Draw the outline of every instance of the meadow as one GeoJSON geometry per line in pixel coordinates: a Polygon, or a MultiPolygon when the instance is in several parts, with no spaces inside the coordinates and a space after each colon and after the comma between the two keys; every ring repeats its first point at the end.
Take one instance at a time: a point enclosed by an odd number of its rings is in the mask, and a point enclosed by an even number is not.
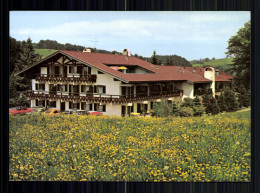
{"type": "Polygon", "coordinates": [[[231,65],[233,62],[233,58],[221,58],[223,59],[218,59],[207,61],[209,62],[204,62],[204,64],[194,64],[191,66],[196,67],[203,67],[208,66],[208,65],[213,67],[216,68],[217,68],[223,71],[230,69],[231,65]]]}
{"type": "Polygon", "coordinates": [[[58,50],[50,49],[34,49],[36,54],[38,53],[39,54],[44,58],[50,55],[51,54],[52,54],[58,50]]]}
{"type": "Polygon", "coordinates": [[[211,116],[205,115],[201,117],[184,118],[176,117],[169,118],[121,117],[102,117],[73,115],[69,116],[46,117],[39,115],[10,116],[9,123],[9,180],[16,180],[89,181],[181,181],[203,182],[236,181],[243,182],[250,181],[251,170],[250,163],[251,152],[250,111],[242,112],[228,113],[211,116]]]}

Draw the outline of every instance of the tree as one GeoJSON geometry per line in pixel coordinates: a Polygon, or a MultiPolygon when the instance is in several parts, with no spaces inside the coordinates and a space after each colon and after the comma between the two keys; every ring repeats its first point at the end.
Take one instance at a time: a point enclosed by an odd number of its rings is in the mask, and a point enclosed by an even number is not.
{"type": "Polygon", "coordinates": [[[40,55],[39,54],[35,54],[34,51],[32,42],[30,38],[27,39],[27,41],[17,42],[14,38],[10,38],[11,41],[10,46],[12,45],[12,49],[10,49],[10,68],[12,67],[13,71],[11,73],[9,77],[9,102],[10,106],[24,105],[28,105],[29,103],[25,95],[25,91],[27,90],[29,85],[29,81],[20,75],[14,76],[14,72],[15,73],[32,64],[36,62],[40,59],[40,55]]]}
{"type": "Polygon", "coordinates": [[[239,30],[236,35],[233,36],[229,39],[228,44],[228,48],[227,46],[228,51],[226,52],[227,56],[231,56],[233,59],[232,70],[235,74],[235,78],[234,80],[236,83],[237,88],[238,88],[242,85],[248,90],[250,87],[250,43],[251,45],[250,38],[251,36],[250,31],[251,25],[249,20],[247,23],[245,23],[244,27],[240,29],[239,30]]]}
{"type": "Polygon", "coordinates": [[[215,58],[215,57],[213,57],[212,59],[214,62],[215,58]]]}
{"type": "Polygon", "coordinates": [[[168,66],[172,66],[173,64],[172,58],[170,57],[168,58],[167,59],[166,65],[168,66]]]}
{"type": "Polygon", "coordinates": [[[20,70],[28,66],[33,64],[42,58],[41,57],[39,54],[35,54],[32,42],[30,38],[29,37],[26,41],[22,41],[21,45],[22,49],[22,50],[20,54],[20,59],[18,63],[19,63],[19,70],[20,70]]]}
{"type": "Polygon", "coordinates": [[[10,57],[9,63],[10,61],[9,66],[10,70],[9,71],[10,75],[11,75],[13,71],[18,70],[16,69],[15,69],[18,64],[18,62],[20,59],[21,47],[20,42],[16,41],[17,40],[11,37],[9,38],[10,48],[10,53],[9,57],[10,57]]]}
{"type": "Polygon", "coordinates": [[[238,98],[239,106],[242,107],[246,107],[250,106],[250,92],[243,87],[241,87],[239,91],[238,98]]]}
{"type": "Polygon", "coordinates": [[[218,114],[220,111],[220,109],[214,97],[213,96],[212,92],[209,92],[203,95],[203,104],[205,108],[205,112],[209,114],[209,113],[214,114],[218,114]]]}
{"type": "Polygon", "coordinates": [[[205,58],[204,61],[207,62],[209,61],[209,58],[205,58]]]}
{"type": "Polygon", "coordinates": [[[152,54],[150,61],[151,59],[151,63],[157,65],[158,64],[158,60],[156,56],[156,52],[154,49],[153,54],[153,56],[152,54]]]}
{"type": "Polygon", "coordinates": [[[238,101],[237,101],[235,93],[230,89],[225,89],[224,92],[222,92],[218,102],[220,109],[220,111],[225,111],[229,112],[236,111],[238,109],[239,105],[238,101]]]}

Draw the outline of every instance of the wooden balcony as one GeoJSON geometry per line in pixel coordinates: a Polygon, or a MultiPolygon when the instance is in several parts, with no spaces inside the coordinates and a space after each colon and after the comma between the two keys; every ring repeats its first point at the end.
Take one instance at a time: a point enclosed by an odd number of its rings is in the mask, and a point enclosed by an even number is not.
{"type": "Polygon", "coordinates": [[[152,93],[140,93],[129,95],[111,95],[92,93],[66,93],[62,93],[50,91],[28,91],[26,96],[30,99],[49,100],[56,100],[60,99],[63,101],[90,102],[93,103],[95,102],[102,103],[117,103],[121,104],[124,103],[139,102],[164,98],[176,97],[180,97],[184,94],[182,90],[177,90],[173,91],[167,91],[152,93]]]}
{"type": "Polygon", "coordinates": [[[82,82],[95,83],[96,81],[97,76],[95,75],[90,74],[88,75],[84,75],[80,74],[76,75],[60,74],[56,74],[52,75],[48,74],[37,74],[36,77],[36,81],[41,81],[58,82],[77,82],[81,83],[82,82]]]}
{"type": "Polygon", "coordinates": [[[194,90],[194,96],[201,96],[207,93],[212,93],[212,89],[196,89],[198,90],[194,90]]]}

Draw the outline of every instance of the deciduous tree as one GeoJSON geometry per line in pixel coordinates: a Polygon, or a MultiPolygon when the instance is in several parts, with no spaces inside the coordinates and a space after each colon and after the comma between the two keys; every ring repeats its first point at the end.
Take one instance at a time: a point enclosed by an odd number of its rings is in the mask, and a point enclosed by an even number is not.
{"type": "Polygon", "coordinates": [[[238,89],[242,84],[246,89],[250,89],[250,50],[251,40],[250,42],[251,35],[250,31],[251,25],[249,20],[247,23],[245,23],[244,27],[240,29],[239,30],[236,35],[232,36],[229,40],[228,43],[228,48],[227,46],[228,51],[226,52],[227,56],[231,56],[233,59],[232,70],[235,74],[235,84],[238,89]]]}

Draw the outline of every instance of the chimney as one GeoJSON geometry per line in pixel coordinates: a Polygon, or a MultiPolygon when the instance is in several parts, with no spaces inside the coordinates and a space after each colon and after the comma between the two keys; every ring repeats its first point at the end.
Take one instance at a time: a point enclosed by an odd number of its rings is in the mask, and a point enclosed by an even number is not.
{"type": "Polygon", "coordinates": [[[89,48],[85,48],[83,51],[83,52],[90,53],[91,53],[91,49],[89,48]]]}
{"type": "Polygon", "coordinates": [[[131,55],[131,54],[130,50],[126,49],[123,50],[123,55],[124,55],[128,57],[132,56],[131,55]]]}
{"type": "Polygon", "coordinates": [[[128,50],[126,49],[123,50],[123,55],[127,56],[128,54],[128,50]]]}

